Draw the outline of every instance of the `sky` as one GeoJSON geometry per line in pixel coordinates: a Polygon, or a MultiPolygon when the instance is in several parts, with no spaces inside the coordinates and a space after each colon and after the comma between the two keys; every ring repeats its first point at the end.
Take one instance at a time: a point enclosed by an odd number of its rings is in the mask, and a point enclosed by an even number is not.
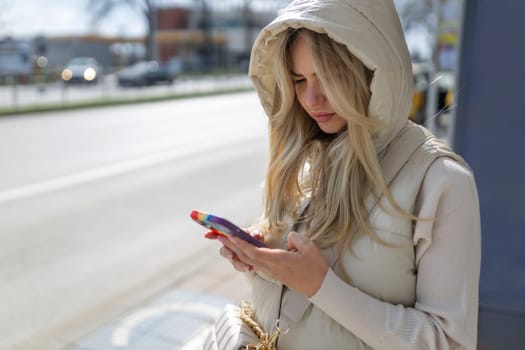
{"type": "Polygon", "coordinates": [[[144,34],[145,24],[139,15],[130,8],[123,6],[113,13],[95,29],[90,25],[90,15],[86,12],[88,0],[0,0],[0,36],[27,37],[32,37],[40,34],[49,36],[70,35],[93,33],[105,35],[116,36],[121,34],[125,36],[139,36],[144,34]]]}

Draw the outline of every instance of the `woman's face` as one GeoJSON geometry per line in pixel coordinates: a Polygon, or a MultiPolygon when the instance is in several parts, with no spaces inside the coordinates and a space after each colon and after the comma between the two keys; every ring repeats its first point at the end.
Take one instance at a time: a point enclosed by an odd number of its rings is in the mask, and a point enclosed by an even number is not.
{"type": "Polygon", "coordinates": [[[300,104],[309,115],[312,118],[316,121],[322,131],[329,134],[333,134],[343,130],[348,123],[334,112],[326,96],[322,85],[314,69],[312,54],[309,43],[302,35],[299,35],[296,40],[291,49],[292,61],[292,70],[291,74],[294,81],[296,95],[300,104]]]}

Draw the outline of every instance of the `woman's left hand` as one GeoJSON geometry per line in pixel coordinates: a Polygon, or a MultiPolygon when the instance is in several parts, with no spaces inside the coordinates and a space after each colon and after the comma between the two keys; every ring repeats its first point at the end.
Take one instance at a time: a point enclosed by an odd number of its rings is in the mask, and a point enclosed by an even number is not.
{"type": "Polygon", "coordinates": [[[288,251],[280,249],[259,248],[236,237],[223,238],[219,238],[226,247],[233,251],[239,260],[245,264],[252,266],[254,270],[262,272],[271,278],[281,282],[290,288],[302,293],[307,297],[311,297],[319,290],[329,268],[328,264],[316,245],[308,238],[295,232],[291,232],[288,236],[288,251]]]}

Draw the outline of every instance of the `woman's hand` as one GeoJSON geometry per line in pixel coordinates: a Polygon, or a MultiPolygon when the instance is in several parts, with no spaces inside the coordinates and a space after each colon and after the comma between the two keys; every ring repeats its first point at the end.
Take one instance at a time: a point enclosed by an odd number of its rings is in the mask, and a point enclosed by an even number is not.
{"type": "Polygon", "coordinates": [[[300,292],[307,297],[311,297],[319,290],[329,268],[328,264],[320,252],[317,246],[309,239],[295,232],[291,232],[288,236],[288,251],[280,249],[258,248],[236,237],[219,237],[219,240],[225,245],[221,250],[221,254],[230,260],[236,269],[244,269],[244,271],[248,271],[252,269],[262,272],[271,278],[279,281],[286,285],[290,288],[300,292]]]}
{"type": "MultiPolygon", "coordinates": [[[[212,239],[216,239],[220,241],[223,245],[220,249],[219,253],[231,263],[235,269],[241,272],[248,272],[254,269],[252,266],[240,261],[234,252],[226,246],[228,238],[214,230],[210,230],[205,234],[205,238],[212,239]]],[[[257,239],[263,242],[264,240],[262,235],[258,229],[254,228],[246,228],[248,229],[243,229],[257,239]]]]}

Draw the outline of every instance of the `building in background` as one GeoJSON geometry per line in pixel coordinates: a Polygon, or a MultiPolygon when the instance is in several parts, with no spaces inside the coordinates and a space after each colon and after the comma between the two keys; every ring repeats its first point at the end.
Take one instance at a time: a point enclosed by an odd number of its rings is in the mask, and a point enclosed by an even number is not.
{"type": "Polygon", "coordinates": [[[154,37],[157,58],[160,63],[180,62],[185,70],[195,71],[200,70],[204,70],[207,66],[216,67],[225,67],[228,63],[228,39],[223,35],[213,31],[213,23],[208,18],[209,24],[206,30],[202,28],[202,14],[198,11],[187,8],[174,7],[176,8],[160,8],[156,10],[155,17],[157,28],[154,37]]]}
{"type": "Polygon", "coordinates": [[[20,40],[16,40],[11,38],[0,40],[0,81],[6,80],[14,80],[22,82],[29,80],[32,74],[33,68],[32,60],[33,50],[33,46],[30,41],[20,40]]]}
{"type": "MultiPolygon", "coordinates": [[[[182,66],[185,71],[194,71],[216,69],[247,69],[252,44],[260,30],[275,17],[277,11],[285,2],[276,2],[272,5],[253,7],[253,1],[223,3],[222,6],[208,5],[209,2],[203,2],[199,5],[175,6],[155,6],[153,15],[155,27],[154,36],[154,58],[162,64],[175,63],[182,66]]],[[[111,72],[146,59],[146,36],[138,37],[111,37],[94,34],[68,35],[44,37],[40,36],[26,44],[27,48],[19,57],[27,57],[27,66],[34,66],[39,58],[46,63],[46,69],[50,75],[59,72],[68,61],[75,57],[93,57],[103,66],[105,72],[111,72]]]]}
{"type": "Polygon", "coordinates": [[[437,41],[437,59],[440,71],[441,70],[451,71],[456,69],[458,52],[458,45],[459,25],[461,17],[462,1],[454,0],[441,0],[440,9],[439,31],[437,41]]]}

